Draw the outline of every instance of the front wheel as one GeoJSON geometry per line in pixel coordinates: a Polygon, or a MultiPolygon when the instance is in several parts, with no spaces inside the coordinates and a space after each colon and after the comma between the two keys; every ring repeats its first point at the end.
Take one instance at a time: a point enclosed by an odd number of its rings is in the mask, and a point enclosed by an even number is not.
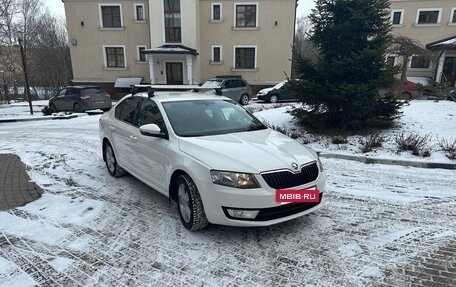
{"type": "Polygon", "coordinates": [[[208,225],[208,222],[204,210],[201,198],[197,188],[195,184],[191,178],[187,175],[182,175],[178,177],[177,182],[178,211],[179,211],[181,221],[185,228],[189,230],[197,230],[202,229],[208,225]]]}
{"type": "Polygon", "coordinates": [[[50,110],[54,113],[55,112],[57,112],[57,110],[54,104],[50,104],[49,106],[50,110]]]}
{"type": "Polygon", "coordinates": [[[407,92],[403,92],[401,95],[401,99],[403,100],[407,100],[407,101],[412,99],[412,95],[411,94],[407,92]]]}
{"type": "Polygon", "coordinates": [[[246,94],[245,94],[241,96],[240,100],[240,104],[243,105],[247,105],[249,101],[249,96],[246,94]]]}
{"type": "Polygon", "coordinates": [[[277,103],[278,99],[277,95],[273,95],[271,96],[269,101],[271,102],[269,103],[277,103]]]}
{"type": "Polygon", "coordinates": [[[104,159],[106,163],[106,166],[110,175],[115,177],[119,177],[125,174],[125,171],[119,166],[115,156],[114,151],[110,143],[106,143],[103,150],[104,154],[104,159]]]}

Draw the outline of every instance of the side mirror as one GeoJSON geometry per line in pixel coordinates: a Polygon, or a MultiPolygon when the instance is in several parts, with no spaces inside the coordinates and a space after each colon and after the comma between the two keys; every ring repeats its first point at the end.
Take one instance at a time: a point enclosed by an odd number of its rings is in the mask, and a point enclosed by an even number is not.
{"type": "Polygon", "coordinates": [[[153,137],[165,138],[169,137],[167,135],[163,133],[159,127],[155,124],[147,124],[145,125],[144,125],[139,128],[142,135],[153,137]]]}
{"type": "Polygon", "coordinates": [[[214,89],[216,94],[217,95],[222,95],[222,88],[216,88],[214,89]]]}

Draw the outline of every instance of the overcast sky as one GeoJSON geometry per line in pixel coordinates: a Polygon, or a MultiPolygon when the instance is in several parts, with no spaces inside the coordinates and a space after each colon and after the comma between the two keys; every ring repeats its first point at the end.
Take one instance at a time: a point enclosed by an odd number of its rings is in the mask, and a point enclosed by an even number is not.
{"type": "MultiPolygon", "coordinates": [[[[63,18],[65,18],[64,7],[64,3],[60,0],[44,0],[43,2],[50,10],[54,15],[59,16],[63,18]]],[[[312,7],[313,9],[314,5],[314,0],[299,0],[298,4],[298,8],[297,15],[298,17],[309,14],[312,7]]]]}

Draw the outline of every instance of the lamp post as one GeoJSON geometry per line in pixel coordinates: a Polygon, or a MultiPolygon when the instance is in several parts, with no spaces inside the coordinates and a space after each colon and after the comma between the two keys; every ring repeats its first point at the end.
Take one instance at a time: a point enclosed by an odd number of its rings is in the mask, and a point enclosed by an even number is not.
{"type": "Polygon", "coordinates": [[[25,81],[25,92],[27,100],[29,104],[30,113],[33,115],[33,111],[30,93],[28,76],[27,69],[26,61],[26,57],[23,46],[23,39],[20,37],[18,37],[18,41],[20,49],[21,57],[22,59],[23,69],[25,81]]]}
{"type": "Polygon", "coordinates": [[[8,92],[8,87],[6,83],[5,76],[5,71],[1,70],[0,69],[0,73],[1,73],[3,78],[3,82],[2,85],[5,97],[5,98],[8,105],[10,103],[9,98],[8,92]]]}

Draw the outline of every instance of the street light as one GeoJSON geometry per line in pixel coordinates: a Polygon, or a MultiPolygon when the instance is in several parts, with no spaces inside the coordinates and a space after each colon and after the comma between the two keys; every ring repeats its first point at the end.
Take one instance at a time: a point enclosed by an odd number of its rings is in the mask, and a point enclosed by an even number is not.
{"type": "Polygon", "coordinates": [[[29,84],[28,74],[27,71],[26,58],[25,51],[24,53],[23,41],[22,37],[18,37],[18,44],[19,44],[22,61],[23,67],[24,76],[25,80],[25,92],[27,100],[29,104],[30,113],[33,115],[33,111],[30,93],[29,84]]]}

